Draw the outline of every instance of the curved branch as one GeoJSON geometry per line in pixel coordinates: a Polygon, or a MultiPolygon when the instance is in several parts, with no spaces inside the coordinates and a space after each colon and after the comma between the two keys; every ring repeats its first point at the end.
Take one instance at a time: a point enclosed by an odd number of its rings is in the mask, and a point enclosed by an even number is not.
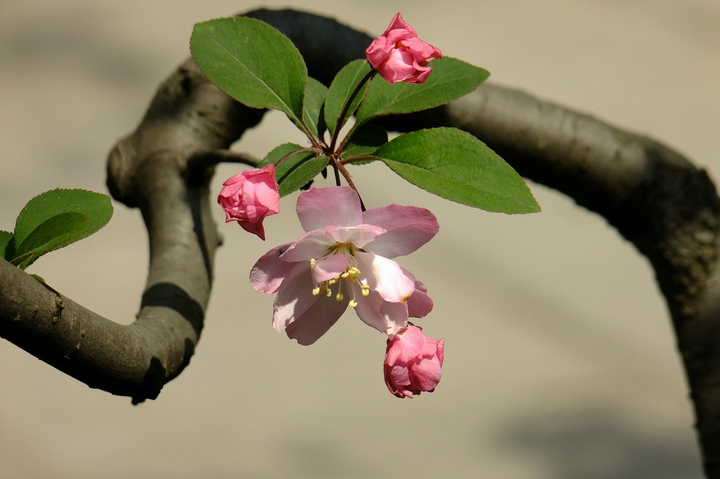
{"type": "Polygon", "coordinates": [[[715,186],[707,174],[675,151],[651,139],[615,128],[589,116],[538,100],[522,92],[486,85],[463,99],[447,106],[448,125],[465,129],[484,141],[515,167],[520,174],[563,192],[585,207],[600,214],[647,257],[654,269],[658,283],[669,307],[695,410],[699,438],[707,477],[720,478],[720,203],[715,186]]]}
{"type": "MultiPolygon", "coordinates": [[[[213,167],[190,167],[214,162],[196,160],[207,152],[214,157],[260,120],[263,112],[242,107],[209,83],[189,59],[161,86],[138,130],[115,146],[108,161],[108,185],[115,199],[140,208],[147,224],[151,247],[151,260],[147,286],[138,320],[130,326],[119,326],[80,307],[7,264],[0,264],[0,281],[14,286],[0,293],[0,335],[87,384],[141,400],[156,396],[163,384],[177,375],[186,365],[198,339],[211,285],[213,253],[220,241],[209,214],[208,184],[213,167]]],[[[437,125],[454,126],[471,132],[498,152],[523,175],[566,193],[581,205],[604,216],[652,262],[661,289],[668,302],[690,386],[707,476],[720,478],[720,254],[720,201],[708,176],[677,153],[650,139],[617,129],[591,117],[498,86],[484,85],[473,93],[442,108],[382,120],[386,126],[402,131],[437,125]]],[[[248,14],[276,26],[293,40],[305,58],[311,75],[327,84],[344,64],[361,56],[372,38],[325,18],[299,12],[258,10],[248,14]]]]}

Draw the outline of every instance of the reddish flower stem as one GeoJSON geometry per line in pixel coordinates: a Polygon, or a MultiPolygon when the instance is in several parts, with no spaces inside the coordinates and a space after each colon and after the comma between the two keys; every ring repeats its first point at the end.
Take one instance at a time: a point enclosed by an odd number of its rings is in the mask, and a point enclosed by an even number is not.
{"type": "MultiPolygon", "coordinates": [[[[349,98],[337,121],[335,131],[331,140],[331,143],[329,148],[331,152],[337,153],[339,155],[342,151],[334,152],[334,151],[337,140],[345,118],[352,103],[364,85],[378,73],[376,69],[372,69],[361,81],[357,86],[349,98]]],[[[343,142],[343,147],[347,142],[343,142]]]]}

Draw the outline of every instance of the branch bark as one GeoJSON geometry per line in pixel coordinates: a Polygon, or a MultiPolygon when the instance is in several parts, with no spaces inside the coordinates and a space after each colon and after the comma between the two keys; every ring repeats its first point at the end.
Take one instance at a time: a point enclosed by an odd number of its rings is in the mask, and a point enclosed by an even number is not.
{"type": "MultiPolygon", "coordinates": [[[[241,106],[208,82],[191,59],[186,61],[162,84],[137,130],[117,144],[108,158],[108,186],[115,199],[140,209],[148,228],[151,256],[147,286],[136,323],[120,326],[87,310],[0,260],[0,335],[88,385],[132,397],[134,402],[156,397],[163,385],[179,374],[187,364],[198,340],[211,288],[214,251],[220,242],[209,212],[209,182],[214,170],[197,158],[226,148],[261,119],[263,112],[241,106]]],[[[439,125],[458,127],[472,133],[504,157],[522,175],[568,194],[579,204],[603,216],[651,261],[661,290],[669,306],[696,413],[698,434],[707,477],[720,478],[720,200],[708,175],[679,154],[656,141],[611,126],[589,116],[499,86],[484,85],[471,94],[436,110],[384,119],[384,126],[403,131],[439,125]]],[[[274,25],[292,39],[305,58],[311,75],[327,85],[344,64],[362,56],[372,38],[326,18],[292,11],[257,10],[248,14],[274,25]]]]}

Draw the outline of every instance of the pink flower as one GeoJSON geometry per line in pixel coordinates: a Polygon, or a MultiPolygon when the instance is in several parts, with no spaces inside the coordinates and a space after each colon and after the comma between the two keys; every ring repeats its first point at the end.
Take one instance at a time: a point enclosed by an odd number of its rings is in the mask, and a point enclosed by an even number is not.
{"type": "Polygon", "coordinates": [[[431,239],[440,230],[435,216],[428,210],[416,207],[392,205],[362,212],[358,195],[350,187],[331,187],[310,190],[299,195],[296,211],[306,234],[296,241],[272,249],[257,261],[250,274],[250,281],[256,290],[267,294],[278,293],[274,302],[273,327],[304,345],[312,344],[336,322],[349,305],[353,307],[361,320],[389,336],[406,327],[409,316],[422,317],[432,310],[433,304],[424,285],[391,258],[411,253],[431,239]]]}
{"type": "Polygon", "coordinates": [[[270,164],[263,168],[248,170],[232,177],[226,181],[218,197],[218,202],[223,208],[226,214],[226,222],[237,221],[241,227],[247,231],[256,235],[265,240],[264,228],[262,223],[265,217],[279,212],[279,199],[278,186],[275,179],[274,165],[270,164]]]}
{"type": "Polygon", "coordinates": [[[401,82],[422,84],[433,69],[426,66],[430,60],[443,57],[440,50],[419,39],[415,31],[411,26],[404,22],[399,12],[393,19],[383,35],[375,39],[366,50],[366,55],[369,62],[387,82],[393,84],[401,82]]]}
{"type": "Polygon", "coordinates": [[[397,333],[388,342],[384,364],[385,382],[391,393],[400,398],[409,397],[425,392],[433,392],[440,380],[442,373],[441,369],[444,359],[444,339],[437,341],[425,335],[418,326],[411,325],[397,333]]]}

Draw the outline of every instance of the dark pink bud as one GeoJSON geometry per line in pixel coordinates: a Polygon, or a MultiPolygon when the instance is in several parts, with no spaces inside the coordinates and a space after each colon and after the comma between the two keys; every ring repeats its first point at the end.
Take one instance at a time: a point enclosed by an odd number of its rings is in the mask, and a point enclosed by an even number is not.
{"type": "Polygon", "coordinates": [[[419,39],[415,31],[411,26],[404,22],[399,12],[393,19],[383,35],[373,41],[366,51],[367,58],[370,63],[386,81],[392,84],[401,82],[422,84],[433,69],[427,66],[430,60],[443,57],[440,50],[419,39]]]}
{"type": "Polygon", "coordinates": [[[278,186],[275,180],[274,165],[270,164],[263,168],[248,170],[232,177],[226,181],[218,197],[218,202],[223,208],[226,214],[226,222],[237,221],[241,227],[247,231],[256,235],[265,240],[263,221],[264,217],[279,213],[279,199],[278,186]]]}
{"type": "Polygon", "coordinates": [[[394,395],[401,398],[412,397],[423,392],[433,392],[440,380],[442,373],[441,369],[444,359],[444,339],[437,341],[425,335],[419,327],[411,325],[395,334],[388,343],[384,365],[385,381],[388,388],[394,395]]]}

